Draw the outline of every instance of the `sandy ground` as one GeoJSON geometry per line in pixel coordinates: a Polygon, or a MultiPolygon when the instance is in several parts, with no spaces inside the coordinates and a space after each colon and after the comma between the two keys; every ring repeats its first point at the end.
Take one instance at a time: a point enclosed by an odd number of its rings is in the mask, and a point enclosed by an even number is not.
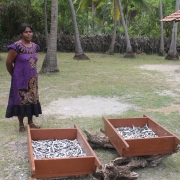
{"type": "Polygon", "coordinates": [[[164,73],[167,77],[167,81],[172,81],[176,82],[175,81],[180,83],[180,65],[142,65],[144,66],[140,66],[139,68],[147,70],[159,71],[164,73]]]}
{"type": "MultiPolygon", "coordinates": [[[[129,110],[138,109],[138,108],[131,104],[127,104],[121,103],[119,99],[117,97],[111,98],[92,97],[90,96],[80,96],[82,97],[63,99],[64,98],[59,98],[58,100],[51,102],[48,106],[44,107],[43,108],[43,114],[45,115],[54,114],[58,114],[60,118],[79,117],[98,116],[107,115],[120,114],[124,112],[129,110]]],[[[138,68],[143,69],[153,71],[151,70],[159,71],[165,73],[166,77],[167,77],[167,81],[171,81],[171,83],[180,83],[180,65],[144,65],[136,68],[138,68]]],[[[167,114],[173,111],[179,111],[180,113],[180,106],[178,105],[173,105],[170,107],[166,107],[158,109],[147,109],[150,111],[155,111],[164,112],[167,114]]],[[[176,96],[178,95],[168,90],[169,91],[159,92],[161,95],[165,95],[176,96]]],[[[179,91],[178,88],[177,91],[179,91]]]]}
{"type": "Polygon", "coordinates": [[[106,115],[110,115],[122,113],[131,109],[136,109],[135,105],[121,103],[117,97],[111,98],[94,97],[90,96],[80,96],[82,97],[64,99],[60,98],[56,101],[51,102],[48,106],[43,109],[43,115],[53,114],[57,114],[60,116],[57,116],[63,118],[72,117],[84,117],[93,116],[106,115]]]}

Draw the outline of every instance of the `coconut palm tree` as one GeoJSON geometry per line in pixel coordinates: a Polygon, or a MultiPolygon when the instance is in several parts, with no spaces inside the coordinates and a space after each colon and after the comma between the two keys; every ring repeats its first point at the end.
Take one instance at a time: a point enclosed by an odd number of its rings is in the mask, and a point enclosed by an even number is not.
{"type": "Polygon", "coordinates": [[[127,28],[129,26],[131,21],[134,21],[135,16],[138,15],[139,12],[146,11],[149,9],[148,5],[146,1],[147,0],[121,0],[121,4],[124,5],[123,9],[124,17],[126,24],[127,28]]]}
{"type": "Polygon", "coordinates": [[[74,59],[79,60],[89,60],[89,58],[84,54],[81,44],[79,36],[79,32],[77,24],[76,16],[74,8],[72,1],[73,0],[68,0],[68,1],[70,8],[72,16],[73,26],[74,30],[75,42],[75,54],[74,59]]]}
{"type": "Polygon", "coordinates": [[[87,7],[91,6],[92,12],[92,24],[91,22],[92,33],[94,33],[94,22],[95,12],[96,0],[81,0],[78,10],[81,9],[87,8],[87,7]]]}
{"type": "MultiPolygon", "coordinates": [[[[175,22],[174,20],[173,24],[172,37],[170,46],[167,56],[166,55],[165,59],[170,60],[178,60],[179,58],[179,56],[177,50],[176,44],[177,40],[177,34],[178,22],[175,22]]],[[[178,11],[179,10],[180,0],[176,0],[176,6],[175,11],[178,11]]]]}
{"type": "Polygon", "coordinates": [[[118,0],[118,4],[121,15],[121,18],[124,30],[126,42],[126,53],[124,57],[127,58],[135,58],[135,56],[132,50],[132,45],[131,47],[130,39],[128,33],[127,26],[126,26],[124,17],[123,10],[121,2],[121,0],[118,0]]]}
{"type": "Polygon", "coordinates": [[[41,68],[40,73],[47,73],[58,72],[59,70],[57,64],[57,36],[58,18],[58,0],[52,0],[51,5],[51,19],[50,36],[48,42],[48,46],[46,55],[41,68]]]}
{"type": "Polygon", "coordinates": [[[44,21],[45,33],[46,45],[46,49],[47,51],[48,39],[48,32],[47,19],[47,0],[44,0],[44,9],[43,7],[44,13],[44,21]]]}
{"type": "Polygon", "coordinates": [[[91,30],[92,34],[94,34],[95,19],[95,15],[96,9],[97,8],[103,5],[106,1],[107,0],[80,0],[79,7],[77,11],[77,12],[81,9],[89,9],[87,8],[91,7],[91,17],[92,15],[91,30]]]}
{"type": "Polygon", "coordinates": [[[111,43],[107,52],[106,53],[106,54],[110,54],[110,55],[114,54],[114,48],[116,36],[116,32],[117,22],[118,17],[117,19],[118,14],[119,16],[118,12],[119,12],[117,4],[117,0],[113,0],[114,8],[113,6],[114,14],[114,29],[111,43]]]}
{"type": "MultiPolygon", "coordinates": [[[[162,21],[160,22],[161,32],[160,30],[161,34],[160,45],[159,54],[160,56],[164,56],[165,51],[164,48],[164,33],[163,22],[162,21]]],[[[160,15],[160,19],[164,18],[163,17],[162,1],[163,0],[159,0],[160,15]]]]}

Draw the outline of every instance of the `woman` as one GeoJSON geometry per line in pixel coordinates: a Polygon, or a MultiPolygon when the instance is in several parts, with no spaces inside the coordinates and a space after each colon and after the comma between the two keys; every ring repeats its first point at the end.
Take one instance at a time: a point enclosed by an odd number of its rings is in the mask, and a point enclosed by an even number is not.
{"type": "Polygon", "coordinates": [[[36,52],[40,49],[39,45],[35,44],[36,43],[31,42],[33,35],[33,29],[30,25],[26,24],[22,24],[19,31],[21,38],[20,40],[8,46],[8,54],[6,62],[6,66],[9,73],[12,77],[11,81],[11,85],[8,104],[6,112],[6,118],[11,118],[9,117],[17,116],[19,121],[19,131],[24,133],[25,129],[23,121],[24,117],[28,117],[28,123],[31,128],[41,128],[33,123],[33,115],[37,116],[42,113],[41,106],[39,102],[38,89],[38,76],[36,66],[38,58],[36,52]]]}

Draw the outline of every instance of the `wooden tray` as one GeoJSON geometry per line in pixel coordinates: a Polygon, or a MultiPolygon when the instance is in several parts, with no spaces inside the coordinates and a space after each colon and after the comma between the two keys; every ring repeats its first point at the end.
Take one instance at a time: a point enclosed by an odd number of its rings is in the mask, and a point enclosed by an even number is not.
{"type": "Polygon", "coordinates": [[[42,178],[68,176],[72,176],[90,174],[94,172],[95,172],[97,167],[101,169],[103,167],[102,166],[96,155],[76,125],[74,125],[74,128],[60,129],[30,129],[29,125],[27,126],[28,138],[28,144],[29,158],[31,177],[34,178],[42,178]],[[63,158],[58,158],[46,159],[48,158],[40,159],[34,159],[32,145],[31,140],[47,140],[50,139],[59,139],[57,140],[65,139],[72,140],[77,139],[82,149],[86,154],[87,156],[83,157],[63,158]]]}
{"type": "Polygon", "coordinates": [[[176,136],[154,121],[145,115],[144,114],[142,118],[115,118],[107,119],[107,118],[103,116],[102,118],[104,122],[104,127],[105,133],[113,145],[120,155],[125,157],[130,156],[140,156],[158,154],[163,154],[172,153],[176,151],[177,149],[177,145],[180,144],[180,139],[176,136]],[[157,137],[151,138],[125,139],[117,132],[116,128],[121,127],[126,127],[124,126],[132,127],[132,125],[139,127],[145,126],[146,124],[159,136],[157,137]]]}

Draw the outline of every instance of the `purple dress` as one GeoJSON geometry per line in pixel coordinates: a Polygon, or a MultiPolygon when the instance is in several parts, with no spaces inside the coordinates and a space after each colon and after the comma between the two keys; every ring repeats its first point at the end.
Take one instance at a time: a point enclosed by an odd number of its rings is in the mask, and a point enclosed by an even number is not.
{"type": "Polygon", "coordinates": [[[39,104],[38,87],[38,76],[37,72],[36,65],[38,58],[36,52],[40,50],[40,46],[34,43],[33,42],[31,47],[27,47],[22,44],[20,40],[8,46],[8,50],[11,49],[15,50],[18,54],[14,62],[14,66],[12,75],[10,92],[9,95],[9,99],[7,108],[6,113],[6,118],[9,118],[14,116],[29,117],[35,115],[36,117],[40,114],[42,114],[41,107],[40,102],[39,104]]]}

